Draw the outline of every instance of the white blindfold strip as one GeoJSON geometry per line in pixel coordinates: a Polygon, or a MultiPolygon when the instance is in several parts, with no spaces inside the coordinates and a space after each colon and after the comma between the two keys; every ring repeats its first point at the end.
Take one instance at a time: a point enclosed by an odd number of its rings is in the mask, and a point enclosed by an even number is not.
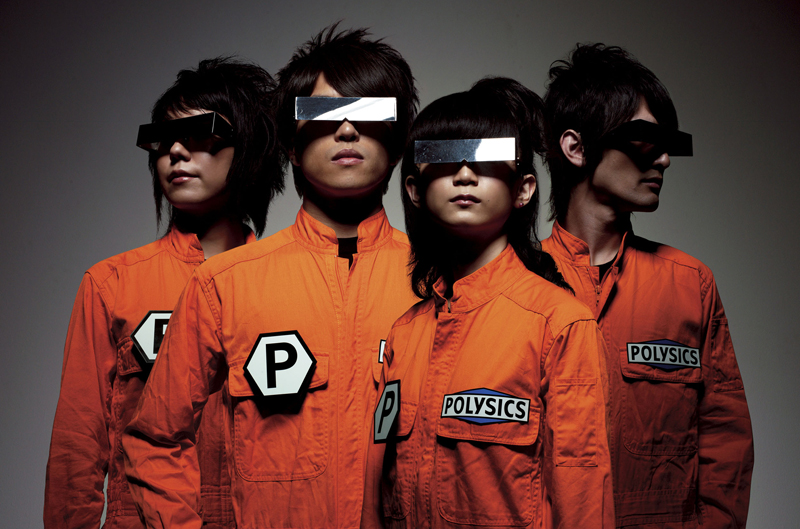
{"type": "Polygon", "coordinates": [[[396,121],[397,117],[396,106],[396,98],[392,97],[296,97],[295,106],[295,120],[306,120],[341,121],[346,120],[351,121],[396,121]]]}
{"type": "Polygon", "coordinates": [[[505,138],[468,139],[452,140],[437,140],[415,141],[414,163],[458,163],[463,162],[516,161],[516,146],[515,138],[505,138]]]}

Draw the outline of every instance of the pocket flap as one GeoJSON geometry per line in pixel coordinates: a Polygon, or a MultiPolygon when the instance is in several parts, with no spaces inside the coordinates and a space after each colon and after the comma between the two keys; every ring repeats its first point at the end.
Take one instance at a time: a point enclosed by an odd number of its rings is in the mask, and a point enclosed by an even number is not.
{"type": "Polygon", "coordinates": [[[401,397],[401,405],[398,420],[398,425],[396,433],[397,437],[405,437],[409,435],[413,429],[417,414],[418,404],[402,400],[401,397]]]}
{"type": "Polygon", "coordinates": [[[495,422],[488,422],[480,423],[472,422],[480,419],[469,418],[441,417],[437,426],[437,434],[442,437],[464,441],[483,442],[519,446],[526,446],[534,444],[538,437],[540,422],[540,410],[530,405],[529,410],[524,422],[516,405],[512,408],[504,403],[508,410],[502,410],[503,417],[495,422]]]}
{"type": "Polygon", "coordinates": [[[383,364],[378,362],[376,359],[372,363],[372,371],[374,382],[378,385],[380,382],[381,376],[383,368],[383,364]]]}
{"type": "MultiPolygon", "coordinates": [[[[697,356],[697,367],[678,366],[673,363],[659,363],[661,351],[651,355],[648,363],[633,362],[629,361],[629,349],[622,349],[620,353],[620,363],[621,371],[624,377],[640,380],[647,380],[691,384],[700,383],[703,379],[699,355],[699,351],[693,350],[697,356]]],[[[673,351],[676,347],[664,349],[663,353],[666,357],[667,362],[671,360],[670,355],[675,358],[683,353],[679,351],[673,351]]],[[[683,354],[691,361],[690,353],[683,354]]]]}
{"type": "Polygon", "coordinates": [[[140,360],[137,357],[137,353],[133,349],[135,345],[132,339],[128,336],[118,343],[118,347],[117,366],[118,374],[122,376],[138,373],[143,371],[140,360]]]}
{"type": "MultiPolygon", "coordinates": [[[[251,397],[255,395],[253,390],[244,373],[244,362],[237,362],[237,364],[230,366],[228,377],[230,395],[236,397],[251,397]]],[[[329,356],[325,353],[317,353],[315,356],[316,362],[308,389],[310,390],[324,386],[328,383],[329,375],[329,356]]]]}

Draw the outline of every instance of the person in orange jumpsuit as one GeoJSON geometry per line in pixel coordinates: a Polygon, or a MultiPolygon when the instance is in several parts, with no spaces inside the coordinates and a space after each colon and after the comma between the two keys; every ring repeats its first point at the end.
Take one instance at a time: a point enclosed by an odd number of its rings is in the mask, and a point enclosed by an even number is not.
{"type": "Polygon", "coordinates": [[[598,45],[577,46],[568,60],[554,63],[545,100],[547,116],[551,123],[548,163],[552,179],[551,212],[556,221],[551,237],[543,241],[543,248],[551,254],[578,297],[592,310],[606,339],[611,399],[609,426],[614,476],[616,523],[618,527],[679,528],[729,528],[745,526],[753,464],[752,428],[741,378],[728,330],[728,323],[712,273],[703,263],[673,248],[634,236],[629,214],[656,210],[663,179],[672,156],[691,155],[691,136],[679,131],[676,110],[665,87],[654,74],[621,48],[598,45]]]}
{"type": "Polygon", "coordinates": [[[377,400],[383,342],[393,321],[415,302],[407,277],[409,246],[405,235],[391,227],[380,202],[393,168],[399,160],[418,100],[409,66],[396,50],[361,30],[338,31],[334,25],[300,48],[279,75],[277,112],[279,132],[294,169],[295,183],[304,200],[294,225],[255,244],[232,251],[199,267],[181,297],[139,408],[123,438],[127,474],[150,527],[200,527],[200,481],[194,432],[209,394],[221,387],[226,399],[226,444],[237,528],[348,528],[359,527],[371,417],[377,400]]]}
{"type": "Polygon", "coordinates": [[[374,469],[367,491],[362,527],[423,528],[485,527],[572,528],[613,527],[613,498],[605,419],[606,386],[602,336],[590,312],[572,296],[550,257],[540,250],[535,231],[538,202],[534,164],[535,152],[543,152],[541,98],[512,79],[496,78],[480,81],[469,90],[439,99],[424,109],[415,122],[403,164],[407,226],[413,252],[412,286],[422,300],[394,324],[387,340],[381,397],[374,416],[374,438],[368,468],[374,469]]]}
{"type": "MultiPolygon", "coordinates": [[[[99,527],[105,503],[103,491],[104,479],[108,475],[106,527],[142,528],[124,473],[120,435],[134,413],[175,302],[194,270],[208,257],[256,239],[246,222],[251,222],[259,234],[264,229],[269,198],[282,187],[282,170],[276,144],[275,128],[265,104],[275,81],[259,66],[226,59],[203,60],[197,69],[180,71],[176,82],[157,100],[152,112],[152,124],[141,126],[138,144],[148,150],[158,221],[165,197],[168,203],[169,219],[167,235],[155,242],[102,261],[85,272],[73,309],[65,347],[60,393],[54,422],[46,478],[44,521],[45,528],[99,527]]],[[[206,415],[202,431],[203,456],[201,461],[204,516],[208,527],[233,527],[227,470],[223,466],[219,394],[212,399],[214,408],[206,415]]]]}

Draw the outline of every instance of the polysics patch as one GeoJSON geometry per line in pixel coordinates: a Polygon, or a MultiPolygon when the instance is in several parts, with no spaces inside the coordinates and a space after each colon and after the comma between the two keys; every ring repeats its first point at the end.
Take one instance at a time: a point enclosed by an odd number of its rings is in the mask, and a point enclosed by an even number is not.
{"type": "Polygon", "coordinates": [[[476,424],[488,424],[504,422],[514,422],[527,423],[529,418],[530,399],[524,399],[484,388],[463,391],[459,393],[444,395],[441,418],[453,418],[476,424]]]}
{"type": "Polygon", "coordinates": [[[648,365],[666,370],[672,370],[686,367],[695,368],[700,368],[700,352],[698,348],[693,348],[668,339],[660,339],[647,342],[635,343],[627,343],[627,350],[628,362],[648,365]]]}

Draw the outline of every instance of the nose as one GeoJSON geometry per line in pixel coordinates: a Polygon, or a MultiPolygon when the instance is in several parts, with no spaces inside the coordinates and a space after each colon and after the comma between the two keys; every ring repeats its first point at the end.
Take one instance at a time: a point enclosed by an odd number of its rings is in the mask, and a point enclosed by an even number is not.
{"type": "Polygon", "coordinates": [[[189,160],[191,156],[190,151],[185,147],[186,140],[176,140],[172,145],[169,150],[170,160],[174,163],[180,160],[189,160]]]}
{"type": "Polygon", "coordinates": [[[461,165],[453,178],[453,184],[457,186],[460,185],[477,185],[478,179],[470,163],[464,161],[461,165]]]}
{"type": "Polygon", "coordinates": [[[335,136],[338,141],[347,142],[353,142],[358,141],[360,137],[358,132],[354,125],[349,121],[345,119],[340,124],[336,131],[335,136]]]}
{"type": "Polygon", "coordinates": [[[664,170],[670,166],[670,159],[669,154],[665,152],[659,156],[652,164],[656,166],[661,166],[664,170]]]}

